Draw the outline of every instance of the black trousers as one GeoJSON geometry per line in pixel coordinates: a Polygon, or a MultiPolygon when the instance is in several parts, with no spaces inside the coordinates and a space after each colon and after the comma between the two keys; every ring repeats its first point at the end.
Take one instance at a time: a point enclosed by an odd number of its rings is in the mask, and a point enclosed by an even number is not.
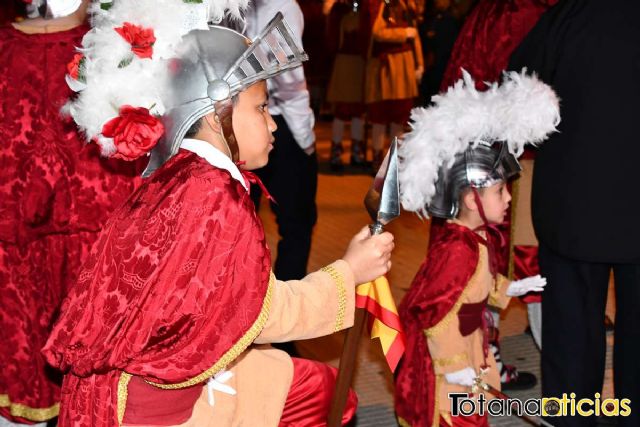
{"type": "MultiPolygon", "coordinates": [[[[278,128],[274,134],[275,139],[274,148],[270,153],[268,166],[255,171],[277,203],[269,204],[276,217],[280,239],[277,250],[277,257],[274,268],[274,273],[279,280],[291,280],[303,278],[307,272],[307,266],[311,245],[312,231],[317,219],[316,196],[318,167],[316,154],[307,155],[296,142],[282,115],[273,115],[278,128]]],[[[257,209],[262,194],[257,186],[253,186],[251,194],[257,209]]]]}
{"type": "MultiPolygon", "coordinates": [[[[617,417],[617,426],[640,426],[640,264],[614,264],[586,262],[569,259],[541,244],[539,248],[539,261],[541,273],[548,281],[542,299],[542,396],[562,398],[562,394],[576,393],[576,400],[583,398],[594,399],[596,393],[601,393],[604,377],[606,345],[606,337],[604,321],[609,279],[612,269],[615,282],[616,310],[614,340],[614,385],[616,398],[627,398],[631,400],[631,417],[617,417]]],[[[547,420],[555,426],[594,426],[596,417],[585,418],[577,416],[559,418],[550,416],[547,420]]]]}

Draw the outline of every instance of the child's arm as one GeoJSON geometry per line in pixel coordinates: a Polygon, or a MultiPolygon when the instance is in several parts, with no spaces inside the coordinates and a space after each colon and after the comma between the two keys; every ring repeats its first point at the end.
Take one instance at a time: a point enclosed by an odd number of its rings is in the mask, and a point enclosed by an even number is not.
{"type": "Polygon", "coordinates": [[[510,296],[506,294],[511,282],[510,280],[501,274],[498,274],[495,281],[495,286],[493,286],[489,294],[488,304],[493,307],[500,309],[506,308],[510,300],[510,296]]]}

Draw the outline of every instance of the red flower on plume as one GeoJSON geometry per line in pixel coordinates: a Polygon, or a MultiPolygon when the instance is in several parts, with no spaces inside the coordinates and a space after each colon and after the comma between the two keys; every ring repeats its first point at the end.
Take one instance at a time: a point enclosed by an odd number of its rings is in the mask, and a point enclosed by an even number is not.
{"type": "Polygon", "coordinates": [[[151,58],[153,53],[153,46],[156,40],[153,29],[151,28],[144,28],[140,26],[125,22],[123,26],[115,28],[115,31],[125,39],[131,46],[132,52],[140,58],[151,58]]]}
{"type": "Polygon", "coordinates": [[[137,108],[129,105],[125,105],[120,108],[119,116],[104,124],[102,130],[102,134],[106,137],[113,138],[116,148],[116,152],[112,157],[130,161],[135,160],[150,151],[157,143],[164,132],[164,126],[158,119],[150,114],[148,109],[143,107],[137,108]]]}
{"type": "Polygon", "coordinates": [[[75,54],[72,60],[68,65],[67,63],[67,69],[68,73],[74,80],[78,80],[80,76],[80,71],[82,60],[84,59],[84,55],[80,53],[76,53],[78,54],[75,54]]]}

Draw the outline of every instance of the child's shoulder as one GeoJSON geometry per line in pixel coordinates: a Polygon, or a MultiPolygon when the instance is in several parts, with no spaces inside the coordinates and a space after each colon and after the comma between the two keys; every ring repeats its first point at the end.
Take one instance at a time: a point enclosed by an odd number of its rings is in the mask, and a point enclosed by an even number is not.
{"type": "Polygon", "coordinates": [[[474,232],[467,227],[451,222],[445,222],[434,237],[434,241],[430,246],[430,252],[437,251],[466,251],[477,252],[478,245],[478,241],[474,232]]]}

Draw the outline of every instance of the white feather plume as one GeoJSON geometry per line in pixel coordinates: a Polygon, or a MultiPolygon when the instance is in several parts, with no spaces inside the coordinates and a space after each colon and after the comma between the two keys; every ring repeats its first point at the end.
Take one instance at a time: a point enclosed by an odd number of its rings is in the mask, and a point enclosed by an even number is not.
{"type": "Polygon", "coordinates": [[[242,11],[246,9],[249,0],[204,0],[200,3],[186,0],[93,0],[90,8],[92,29],[86,34],[78,51],[84,55],[82,75],[85,82],[72,81],[70,86],[79,93],[65,108],[64,112],[69,112],[87,138],[98,142],[104,155],[109,155],[116,151],[112,141],[100,134],[105,123],[118,115],[120,107],[124,104],[151,109],[151,114],[160,115],[164,113],[160,95],[163,91],[166,69],[163,59],[172,57],[183,35],[194,29],[206,29],[208,22],[219,22],[226,16],[242,20],[242,11]],[[140,58],[132,54],[130,46],[114,29],[122,26],[125,22],[153,29],[156,40],[153,46],[153,58],[140,58]]]}
{"type": "Polygon", "coordinates": [[[416,108],[412,110],[410,124],[412,130],[405,135],[398,149],[402,208],[427,216],[426,208],[434,195],[439,170],[442,165],[452,166],[455,156],[481,140],[488,141],[498,140],[507,142],[509,151],[518,157],[523,153],[525,143],[539,144],[555,129],[560,120],[558,98],[553,90],[534,75],[527,76],[526,71],[505,73],[502,85],[491,84],[485,92],[477,91],[473,80],[467,72],[463,70],[463,77],[445,92],[432,98],[433,105],[426,108],[416,108]]]}

